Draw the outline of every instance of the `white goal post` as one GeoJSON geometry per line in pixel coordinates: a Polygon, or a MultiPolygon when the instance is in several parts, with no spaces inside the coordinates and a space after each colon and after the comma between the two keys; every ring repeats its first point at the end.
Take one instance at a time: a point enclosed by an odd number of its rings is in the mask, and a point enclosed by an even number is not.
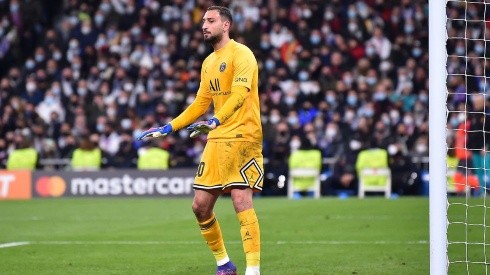
{"type": "Polygon", "coordinates": [[[430,182],[429,187],[430,243],[430,275],[438,275],[447,274],[448,269],[447,248],[447,211],[446,172],[447,168],[446,159],[447,150],[446,139],[446,126],[447,116],[446,103],[447,93],[446,78],[447,74],[446,69],[446,61],[447,57],[446,48],[447,35],[446,28],[446,0],[430,0],[429,3],[429,178],[430,182]]]}

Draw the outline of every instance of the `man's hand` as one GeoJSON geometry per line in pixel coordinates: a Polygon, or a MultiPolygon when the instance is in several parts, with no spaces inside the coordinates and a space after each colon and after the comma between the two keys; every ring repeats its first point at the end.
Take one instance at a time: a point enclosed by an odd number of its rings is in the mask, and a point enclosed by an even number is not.
{"type": "Polygon", "coordinates": [[[213,118],[207,121],[202,121],[194,123],[187,127],[187,130],[191,132],[190,137],[193,138],[197,136],[202,134],[206,134],[213,130],[218,126],[220,125],[219,119],[213,118]]]}
{"type": "Polygon", "coordinates": [[[155,128],[151,128],[145,131],[138,136],[137,135],[136,140],[141,140],[146,138],[150,138],[163,137],[167,135],[172,132],[172,126],[169,124],[163,125],[165,126],[155,128]]]}

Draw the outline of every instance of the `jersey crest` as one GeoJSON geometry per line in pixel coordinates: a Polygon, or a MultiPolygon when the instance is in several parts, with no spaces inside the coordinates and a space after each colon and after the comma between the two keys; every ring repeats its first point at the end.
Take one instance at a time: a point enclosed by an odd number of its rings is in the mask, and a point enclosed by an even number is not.
{"type": "Polygon", "coordinates": [[[226,69],[226,64],[227,63],[223,62],[220,64],[219,71],[222,72],[226,69]]]}

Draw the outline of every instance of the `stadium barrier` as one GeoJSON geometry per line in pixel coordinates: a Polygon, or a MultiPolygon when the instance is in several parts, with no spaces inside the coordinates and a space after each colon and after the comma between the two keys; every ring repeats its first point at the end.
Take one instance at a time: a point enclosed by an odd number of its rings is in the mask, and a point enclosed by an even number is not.
{"type": "Polygon", "coordinates": [[[18,171],[0,170],[0,200],[19,200],[37,198],[80,197],[189,197],[193,195],[192,185],[194,180],[195,169],[172,169],[163,171],[120,170],[78,171],[18,171]]]}

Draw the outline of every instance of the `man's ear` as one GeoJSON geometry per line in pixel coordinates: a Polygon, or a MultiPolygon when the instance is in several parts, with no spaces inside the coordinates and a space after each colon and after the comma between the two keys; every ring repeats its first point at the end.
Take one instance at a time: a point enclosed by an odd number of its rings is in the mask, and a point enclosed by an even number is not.
{"type": "Polygon", "coordinates": [[[229,32],[231,25],[230,21],[224,21],[224,31],[228,31],[229,32]]]}

